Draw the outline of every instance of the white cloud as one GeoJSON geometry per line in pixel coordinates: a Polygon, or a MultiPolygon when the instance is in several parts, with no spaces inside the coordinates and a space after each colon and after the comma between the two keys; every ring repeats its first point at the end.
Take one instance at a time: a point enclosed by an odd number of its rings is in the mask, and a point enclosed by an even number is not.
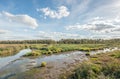
{"type": "Polygon", "coordinates": [[[28,32],[28,29],[25,29],[22,31],[27,32],[28,32]]]}
{"type": "Polygon", "coordinates": [[[74,16],[78,16],[76,17],[80,16],[80,14],[84,12],[88,9],[89,5],[89,2],[90,4],[91,0],[53,0],[53,1],[58,3],[60,5],[65,5],[70,6],[71,12],[71,16],[77,18],[74,16]]]}
{"type": "Polygon", "coordinates": [[[2,12],[1,14],[2,18],[0,18],[0,19],[4,18],[5,19],[9,22],[14,22],[24,25],[29,26],[33,28],[36,28],[38,25],[36,19],[31,17],[28,15],[24,14],[16,15],[6,12],[2,12]]]}
{"type": "Polygon", "coordinates": [[[5,34],[10,32],[11,31],[0,29],[0,34],[5,34]]]}
{"type": "Polygon", "coordinates": [[[97,34],[87,35],[83,35],[76,33],[70,33],[56,32],[50,32],[40,31],[37,33],[38,34],[34,36],[38,39],[51,39],[55,40],[66,39],[109,39],[116,38],[120,38],[120,35],[110,34],[97,34]]]}
{"type": "Polygon", "coordinates": [[[61,18],[69,16],[70,12],[69,12],[67,7],[63,6],[58,7],[58,10],[57,11],[53,10],[51,10],[51,9],[47,7],[48,8],[37,9],[37,11],[40,11],[38,12],[42,11],[44,13],[45,17],[48,16],[51,18],[54,18],[61,19],[61,18]]]}
{"type": "Polygon", "coordinates": [[[90,10],[90,11],[85,13],[84,15],[88,18],[89,18],[93,17],[98,16],[102,17],[113,18],[117,16],[115,15],[120,16],[120,7],[119,3],[120,5],[120,0],[106,0],[100,3],[99,1],[97,2],[95,3],[97,4],[93,4],[94,6],[94,8],[90,10]]]}
{"type": "Polygon", "coordinates": [[[83,38],[83,36],[78,34],[69,33],[55,32],[51,32],[39,31],[37,35],[35,37],[41,38],[44,39],[55,39],[53,40],[66,39],[71,38],[78,39],[83,38]]]}
{"type": "Polygon", "coordinates": [[[71,25],[66,27],[66,30],[86,30],[94,32],[103,33],[107,33],[118,32],[120,29],[120,18],[116,17],[118,18],[112,19],[111,19],[97,18],[99,17],[95,18],[91,21],[86,24],[81,25],[79,24],[71,25]]]}

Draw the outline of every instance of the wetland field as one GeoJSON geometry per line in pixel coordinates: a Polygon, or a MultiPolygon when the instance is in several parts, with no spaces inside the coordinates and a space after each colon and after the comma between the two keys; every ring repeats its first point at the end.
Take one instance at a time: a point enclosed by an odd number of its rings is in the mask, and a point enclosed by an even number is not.
{"type": "Polygon", "coordinates": [[[0,79],[120,79],[120,41],[119,39],[103,40],[87,40],[89,39],[79,40],[67,39],[65,40],[56,41],[50,40],[40,40],[34,41],[36,40],[14,41],[1,41],[0,44],[0,79]]]}

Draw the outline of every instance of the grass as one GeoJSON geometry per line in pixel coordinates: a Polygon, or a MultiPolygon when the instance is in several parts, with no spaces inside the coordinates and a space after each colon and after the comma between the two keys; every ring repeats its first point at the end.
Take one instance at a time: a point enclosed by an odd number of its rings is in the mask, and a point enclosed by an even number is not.
{"type": "Polygon", "coordinates": [[[86,52],[85,54],[86,56],[90,56],[90,52],[86,52]]]}
{"type": "Polygon", "coordinates": [[[43,61],[41,64],[41,67],[46,67],[47,63],[43,61]]]}
{"type": "Polygon", "coordinates": [[[40,51],[36,50],[37,51],[28,52],[27,54],[23,55],[24,57],[33,56],[40,56],[41,55],[40,51]]]}
{"type": "MultiPolygon", "coordinates": [[[[38,57],[40,55],[51,55],[52,54],[65,52],[72,51],[84,51],[88,52],[98,50],[102,50],[100,49],[106,48],[106,45],[102,44],[96,44],[98,45],[94,44],[54,44],[46,45],[48,44],[44,45],[39,44],[35,45],[31,45],[29,48],[33,49],[34,50],[35,50],[34,52],[36,52],[37,49],[37,51],[40,51],[38,52],[37,53],[38,57]],[[39,53],[41,54],[38,54],[39,53]]],[[[33,52],[29,53],[24,56],[34,56],[34,54],[33,52]]]]}
{"type": "Polygon", "coordinates": [[[115,53],[110,56],[112,56],[116,58],[120,58],[120,52],[115,51],[115,53]]]}
{"type": "Polygon", "coordinates": [[[90,57],[90,60],[89,60],[84,63],[80,64],[80,66],[73,72],[76,72],[68,77],[70,79],[119,79],[120,77],[120,60],[119,56],[120,54],[120,50],[118,50],[116,51],[104,54],[101,54],[93,56],[90,57]]]}
{"type": "Polygon", "coordinates": [[[0,56],[4,57],[2,56],[8,56],[13,55],[17,53],[21,50],[26,48],[26,45],[18,44],[0,44],[0,56]]]}
{"type": "MultiPolygon", "coordinates": [[[[0,44],[0,57],[10,56],[13,55],[17,54],[20,50],[29,48],[33,50],[35,49],[37,49],[37,50],[34,51],[34,54],[31,54],[31,56],[34,56],[35,53],[36,55],[36,51],[38,54],[38,50],[39,52],[38,48],[42,47],[41,48],[45,46],[45,44],[38,44],[40,45],[34,44],[0,44]]],[[[29,55],[28,55],[29,57],[30,53],[29,51],[29,55]]],[[[38,55],[40,55],[39,53],[38,55]]]]}
{"type": "Polygon", "coordinates": [[[50,55],[52,54],[65,52],[72,51],[85,51],[87,52],[99,50],[109,47],[110,46],[108,46],[104,44],[1,44],[0,47],[0,56],[8,56],[13,55],[17,53],[22,49],[29,48],[34,51],[28,53],[25,55],[23,55],[27,57],[28,56],[35,56],[46,55],[50,55]]]}

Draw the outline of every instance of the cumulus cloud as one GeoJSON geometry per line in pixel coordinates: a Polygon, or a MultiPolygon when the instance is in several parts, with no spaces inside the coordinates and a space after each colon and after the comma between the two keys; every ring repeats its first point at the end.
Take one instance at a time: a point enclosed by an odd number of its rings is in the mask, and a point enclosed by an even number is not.
{"type": "Polygon", "coordinates": [[[89,6],[90,8],[89,4],[93,1],[91,0],[53,0],[53,1],[58,3],[60,5],[65,5],[70,6],[70,14],[71,14],[69,18],[69,19],[73,19],[73,18],[77,19],[79,16],[83,16],[85,14],[81,14],[88,10],[89,6]]]}
{"type": "Polygon", "coordinates": [[[105,33],[118,32],[120,29],[120,18],[116,17],[118,18],[112,19],[111,19],[97,18],[99,17],[95,18],[91,21],[86,24],[80,25],[82,24],[78,24],[67,26],[66,29],[69,30],[88,30],[93,32],[97,32],[102,33],[100,32],[105,33]]]}
{"type": "Polygon", "coordinates": [[[47,7],[47,8],[38,9],[36,10],[40,12],[41,10],[43,12],[45,17],[48,16],[51,18],[54,18],[61,19],[61,18],[69,16],[70,12],[69,12],[67,7],[63,6],[60,6],[60,8],[59,6],[57,11],[51,9],[47,7]]]}
{"type": "Polygon", "coordinates": [[[36,28],[38,25],[36,19],[31,17],[31,16],[24,14],[15,15],[8,12],[2,12],[1,15],[2,17],[7,19],[7,20],[11,22],[15,22],[25,25],[29,26],[33,28],[36,28]]]}

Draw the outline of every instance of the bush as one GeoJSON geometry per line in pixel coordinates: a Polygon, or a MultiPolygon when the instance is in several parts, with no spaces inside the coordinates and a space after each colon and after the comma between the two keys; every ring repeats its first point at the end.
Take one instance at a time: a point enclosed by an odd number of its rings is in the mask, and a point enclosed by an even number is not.
{"type": "Polygon", "coordinates": [[[99,74],[102,68],[101,66],[96,64],[92,64],[91,67],[92,71],[95,73],[99,74]]]}
{"type": "Polygon", "coordinates": [[[86,54],[86,56],[90,56],[90,52],[86,52],[85,56],[86,54]]]}
{"type": "Polygon", "coordinates": [[[97,73],[98,75],[100,71],[99,66],[98,66],[94,64],[89,63],[86,63],[82,64],[79,68],[75,70],[75,75],[74,73],[70,79],[96,79],[97,73]]]}
{"type": "Polygon", "coordinates": [[[41,52],[37,50],[37,51],[28,52],[28,53],[23,56],[40,56],[41,54],[41,52]]]}
{"type": "Polygon", "coordinates": [[[115,50],[117,51],[114,51],[114,53],[109,55],[110,56],[116,58],[120,58],[120,51],[119,50],[115,50]]]}
{"type": "Polygon", "coordinates": [[[52,55],[50,54],[52,54],[54,53],[50,50],[49,49],[48,54],[52,55]]]}
{"type": "Polygon", "coordinates": [[[41,64],[41,67],[46,67],[46,65],[47,63],[43,61],[41,64]]]}

